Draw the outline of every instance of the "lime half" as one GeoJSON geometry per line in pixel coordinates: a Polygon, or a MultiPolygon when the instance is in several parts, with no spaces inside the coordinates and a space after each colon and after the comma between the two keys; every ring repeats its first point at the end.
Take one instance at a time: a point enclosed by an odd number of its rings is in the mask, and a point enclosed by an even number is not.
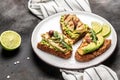
{"type": "Polygon", "coordinates": [[[94,30],[96,34],[100,33],[102,30],[101,24],[98,22],[94,21],[92,22],[91,23],[92,29],[94,30]]]}
{"type": "Polygon", "coordinates": [[[103,29],[102,30],[100,34],[104,37],[108,36],[110,34],[111,30],[110,26],[108,24],[104,23],[102,26],[103,29]]]}
{"type": "Polygon", "coordinates": [[[6,31],[5,31],[1,34],[0,39],[1,44],[4,49],[9,50],[13,50],[19,47],[21,43],[21,37],[17,32],[10,30],[6,31]]]}

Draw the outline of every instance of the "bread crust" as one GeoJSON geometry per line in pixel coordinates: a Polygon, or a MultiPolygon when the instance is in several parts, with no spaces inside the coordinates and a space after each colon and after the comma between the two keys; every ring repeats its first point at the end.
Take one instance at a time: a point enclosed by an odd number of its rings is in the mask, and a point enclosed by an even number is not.
{"type": "Polygon", "coordinates": [[[60,51],[57,51],[53,49],[48,47],[49,46],[43,45],[45,44],[38,43],[37,45],[37,49],[38,48],[41,50],[53,55],[66,59],[70,58],[72,54],[72,51],[67,51],[69,52],[64,53],[60,51]]]}
{"type": "Polygon", "coordinates": [[[91,60],[97,57],[98,56],[99,56],[105,52],[111,45],[111,40],[109,39],[105,39],[104,44],[97,50],[91,53],[85,54],[86,55],[81,55],[76,51],[75,55],[75,59],[78,61],[82,62],[86,62],[91,60]]]}

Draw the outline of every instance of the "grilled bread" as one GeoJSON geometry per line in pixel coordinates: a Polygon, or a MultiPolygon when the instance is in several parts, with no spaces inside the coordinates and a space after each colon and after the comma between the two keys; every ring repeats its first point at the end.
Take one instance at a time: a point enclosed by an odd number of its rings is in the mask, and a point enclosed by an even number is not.
{"type": "Polygon", "coordinates": [[[45,33],[41,35],[42,39],[37,45],[37,48],[41,49],[41,50],[51,54],[55,55],[59,57],[64,58],[66,59],[71,57],[72,51],[72,45],[70,44],[73,44],[72,40],[68,38],[64,35],[56,31],[51,31],[53,30],[50,31],[45,33]]]}
{"type": "Polygon", "coordinates": [[[75,59],[78,61],[84,62],[89,61],[104,53],[110,46],[111,44],[111,40],[109,39],[105,39],[100,35],[95,35],[93,31],[93,30],[89,33],[87,33],[83,39],[81,44],[78,48],[75,54],[75,59]]]}
{"type": "Polygon", "coordinates": [[[72,14],[65,14],[61,16],[60,21],[60,25],[62,32],[63,33],[56,32],[58,31],[50,30],[50,31],[45,33],[41,35],[42,39],[37,45],[37,48],[50,54],[66,59],[70,58],[72,54],[72,45],[73,45],[79,40],[83,37],[82,42],[78,48],[75,53],[75,58],[77,61],[84,62],[89,61],[104,53],[111,45],[111,41],[110,39],[106,39],[102,36],[100,35],[96,35],[94,31],[94,30],[89,28],[88,25],[84,24],[76,15],[72,14]]]}
{"type": "MultiPolygon", "coordinates": [[[[102,54],[109,48],[111,44],[111,40],[106,39],[104,42],[104,44],[98,49],[90,53],[83,55],[82,55],[77,52],[75,54],[75,59],[78,61],[82,62],[86,62],[91,60],[102,54]]],[[[81,43],[81,45],[82,45],[82,44],[81,43]]],[[[79,46],[79,48],[80,48],[80,47],[79,46]]]]}
{"type": "Polygon", "coordinates": [[[86,34],[88,30],[88,26],[82,22],[80,20],[76,15],[72,14],[64,14],[66,15],[62,15],[60,19],[60,23],[62,31],[62,33],[74,41],[72,42],[75,43],[79,40],[86,34]]]}

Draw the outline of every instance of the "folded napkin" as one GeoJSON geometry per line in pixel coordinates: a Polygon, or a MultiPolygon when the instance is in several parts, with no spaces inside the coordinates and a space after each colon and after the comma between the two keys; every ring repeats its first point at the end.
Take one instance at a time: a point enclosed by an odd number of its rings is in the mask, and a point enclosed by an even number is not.
{"type": "MultiPolygon", "coordinates": [[[[29,0],[28,3],[28,7],[30,11],[38,17],[42,19],[46,18],[47,17],[56,13],[62,12],[65,11],[87,11],[91,12],[90,6],[88,0],[29,0]]],[[[84,70],[72,70],[60,69],[61,72],[64,79],[67,80],[118,80],[118,78],[115,72],[106,66],[102,65],[100,65],[96,67],[92,67],[84,70]]]]}
{"type": "Polygon", "coordinates": [[[88,0],[29,0],[28,5],[29,10],[34,14],[40,18],[43,19],[47,17],[56,13],[62,12],[65,11],[87,11],[91,12],[90,6],[88,0]]]}
{"type": "Polygon", "coordinates": [[[82,71],[80,70],[70,70],[60,69],[60,70],[62,73],[63,78],[66,80],[118,80],[117,74],[111,69],[108,67],[104,65],[100,65],[98,66],[89,68],[82,71]]]}

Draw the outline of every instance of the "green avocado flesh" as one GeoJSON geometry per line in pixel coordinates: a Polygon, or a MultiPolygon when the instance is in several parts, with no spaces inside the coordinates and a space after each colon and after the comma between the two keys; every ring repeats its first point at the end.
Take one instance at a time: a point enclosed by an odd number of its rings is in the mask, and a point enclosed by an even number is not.
{"type": "Polygon", "coordinates": [[[102,46],[104,42],[104,38],[101,36],[97,36],[98,39],[95,44],[95,42],[92,42],[86,46],[82,48],[83,52],[83,54],[81,55],[86,54],[92,52],[98,49],[102,46]]]}

